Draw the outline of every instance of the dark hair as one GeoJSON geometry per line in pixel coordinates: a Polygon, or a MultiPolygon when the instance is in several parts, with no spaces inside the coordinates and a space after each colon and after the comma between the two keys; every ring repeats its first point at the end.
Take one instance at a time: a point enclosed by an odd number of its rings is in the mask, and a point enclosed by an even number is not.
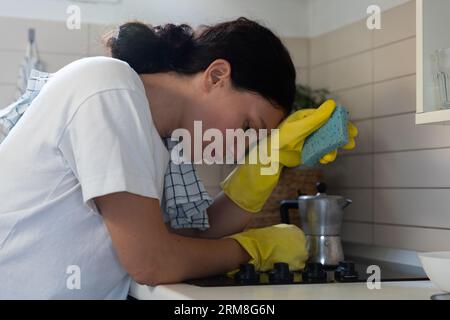
{"type": "Polygon", "coordinates": [[[169,24],[153,27],[140,22],[129,22],[120,26],[116,34],[109,37],[106,42],[112,57],[125,61],[139,74],[145,74],[174,71],[180,74],[193,74],[206,70],[215,59],[225,59],[231,64],[231,77],[233,85],[237,88],[256,92],[273,103],[281,106],[288,114],[292,109],[296,89],[295,82],[296,72],[289,53],[278,37],[267,28],[246,18],[241,17],[236,20],[221,23],[211,26],[204,26],[202,30],[197,33],[189,26],[184,24],[180,25],[169,24]]]}

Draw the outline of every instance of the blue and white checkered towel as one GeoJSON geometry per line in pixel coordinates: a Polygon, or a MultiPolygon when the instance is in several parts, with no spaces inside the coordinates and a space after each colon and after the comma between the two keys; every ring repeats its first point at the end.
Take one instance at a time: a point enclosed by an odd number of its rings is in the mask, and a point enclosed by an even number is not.
{"type": "Polygon", "coordinates": [[[18,76],[16,92],[14,97],[17,99],[21,97],[26,91],[27,87],[27,83],[31,75],[32,70],[36,69],[43,70],[43,62],[40,60],[37,48],[35,36],[35,30],[32,28],[28,30],[28,41],[25,55],[21,63],[18,76]]]}
{"type": "Polygon", "coordinates": [[[3,133],[4,137],[0,137],[0,143],[14,126],[37,95],[40,91],[45,83],[51,78],[52,74],[51,74],[33,69],[30,74],[24,94],[18,98],[15,102],[11,104],[7,107],[0,110],[0,135],[3,133]]]}
{"type": "MultiPolygon", "coordinates": [[[[199,178],[192,164],[184,164],[178,165],[170,161],[165,175],[164,188],[162,203],[162,213],[165,222],[170,222],[171,227],[175,229],[186,228],[193,228],[201,230],[205,230],[209,228],[208,216],[205,210],[209,207],[213,200],[206,190],[203,184],[199,178]]],[[[48,73],[36,70],[32,70],[27,85],[26,92],[15,102],[3,109],[0,109],[0,144],[19,120],[33,100],[39,93],[43,86],[48,82],[52,75],[48,73]]],[[[169,151],[178,143],[168,138],[162,139],[169,151]]]]}
{"type": "MultiPolygon", "coordinates": [[[[170,161],[165,175],[163,200],[165,211],[165,221],[169,220],[171,224],[172,228],[196,228],[202,230],[209,228],[208,217],[205,210],[209,207],[213,200],[207,192],[202,182],[198,177],[193,164],[182,164],[178,165],[170,161]]],[[[173,141],[169,138],[165,138],[164,142],[169,151],[179,142],[173,141]]]]}

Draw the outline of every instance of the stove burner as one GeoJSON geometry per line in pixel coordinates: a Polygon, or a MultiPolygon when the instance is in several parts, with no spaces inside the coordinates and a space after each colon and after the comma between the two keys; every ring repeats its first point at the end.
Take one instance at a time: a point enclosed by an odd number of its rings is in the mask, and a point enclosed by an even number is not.
{"type": "Polygon", "coordinates": [[[253,264],[242,264],[239,271],[235,274],[234,279],[237,285],[238,284],[247,284],[245,285],[257,284],[260,282],[259,275],[255,270],[255,268],[253,264]]]}
{"type": "Polygon", "coordinates": [[[342,261],[344,262],[340,262],[334,274],[335,276],[335,280],[339,282],[353,282],[358,281],[359,277],[358,273],[355,269],[355,263],[350,261],[342,261]]]}
{"type": "Polygon", "coordinates": [[[294,282],[294,273],[289,271],[289,265],[286,263],[276,263],[274,264],[274,268],[273,270],[269,272],[269,282],[272,284],[289,284],[294,282]]]}
{"type": "Polygon", "coordinates": [[[307,263],[305,268],[302,274],[303,281],[307,283],[326,283],[327,281],[327,273],[324,268],[324,266],[320,263],[307,263]]]}
{"type": "MultiPolygon", "coordinates": [[[[257,272],[253,264],[242,264],[238,272],[232,277],[225,275],[221,275],[205,278],[188,280],[186,283],[202,287],[217,287],[258,285],[291,285],[350,282],[366,282],[368,275],[364,274],[368,264],[362,263],[355,263],[352,261],[342,261],[336,267],[325,266],[320,263],[307,263],[303,271],[290,271],[287,263],[275,263],[273,270],[266,272],[257,272]]],[[[403,281],[428,280],[423,276],[419,276],[399,271],[383,269],[383,277],[380,281],[403,281]]]]}

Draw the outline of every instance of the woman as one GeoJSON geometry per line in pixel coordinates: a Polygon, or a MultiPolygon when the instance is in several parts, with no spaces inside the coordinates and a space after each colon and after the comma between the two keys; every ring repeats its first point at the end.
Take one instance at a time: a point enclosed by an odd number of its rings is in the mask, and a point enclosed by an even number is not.
{"type": "MultiPolygon", "coordinates": [[[[211,228],[203,232],[186,231],[177,233],[164,225],[160,210],[164,174],[170,156],[161,139],[180,127],[193,132],[194,120],[202,120],[203,129],[215,128],[223,132],[228,128],[274,129],[290,113],[295,93],[295,70],[288,53],[280,41],[270,30],[248,19],[240,19],[204,28],[196,34],[186,25],[176,26],[171,24],[155,28],[136,22],[121,25],[117,35],[111,35],[107,43],[113,57],[93,57],[75,61],[55,73],[8,136],[0,146],[0,298],[97,298],[122,299],[126,297],[131,279],[144,284],[168,283],[230,271],[251,259],[261,270],[280,259],[301,266],[306,258],[303,250],[286,250],[286,242],[297,248],[304,247],[304,236],[298,228],[289,227],[262,229],[252,233],[241,233],[253,213],[259,210],[278,180],[278,175],[264,178],[244,164],[223,183],[224,190],[208,209],[211,228]],[[279,254],[260,254],[273,246],[283,247],[279,254]]],[[[295,151],[283,165],[297,165],[301,142],[330,116],[334,106],[329,105],[307,116],[314,125],[301,135],[289,135],[290,139],[286,146],[295,151]]]]}

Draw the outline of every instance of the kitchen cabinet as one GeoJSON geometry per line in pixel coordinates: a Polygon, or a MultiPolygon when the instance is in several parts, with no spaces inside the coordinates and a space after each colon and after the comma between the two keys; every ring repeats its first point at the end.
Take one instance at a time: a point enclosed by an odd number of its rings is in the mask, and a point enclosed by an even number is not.
{"type": "Polygon", "coordinates": [[[416,0],[416,4],[417,8],[416,12],[417,18],[416,22],[417,48],[417,99],[416,124],[450,124],[450,1],[446,0],[416,0]]]}

